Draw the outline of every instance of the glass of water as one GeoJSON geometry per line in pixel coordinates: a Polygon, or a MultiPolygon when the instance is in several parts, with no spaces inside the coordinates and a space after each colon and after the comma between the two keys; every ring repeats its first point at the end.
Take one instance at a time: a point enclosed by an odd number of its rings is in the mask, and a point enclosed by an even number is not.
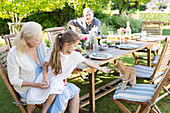
{"type": "Polygon", "coordinates": [[[146,38],[146,31],[142,31],[141,34],[142,34],[142,38],[146,38]]]}

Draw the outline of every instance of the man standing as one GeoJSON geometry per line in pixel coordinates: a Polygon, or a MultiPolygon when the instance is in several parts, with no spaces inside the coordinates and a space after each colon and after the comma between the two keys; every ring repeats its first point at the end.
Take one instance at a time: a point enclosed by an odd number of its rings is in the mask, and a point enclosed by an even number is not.
{"type": "Polygon", "coordinates": [[[84,17],[75,19],[69,21],[68,26],[69,24],[69,28],[78,33],[79,33],[78,29],[76,28],[79,28],[80,29],[82,34],[89,34],[89,30],[90,31],[94,28],[98,30],[96,31],[98,34],[99,35],[101,31],[101,21],[94,17],[94,15],[93,11],[89,8],[85,8],[83,11],[83,13],[84,17]]]}

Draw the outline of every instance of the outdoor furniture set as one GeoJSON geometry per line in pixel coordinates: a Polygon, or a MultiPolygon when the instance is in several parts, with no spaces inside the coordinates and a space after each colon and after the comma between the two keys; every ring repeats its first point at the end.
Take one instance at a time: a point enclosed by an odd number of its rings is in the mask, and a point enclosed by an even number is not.
{"type": "MultiPolygon", "coordinates": [[[[168,88],[167,90],[165,86],[169,84],[169,80],[167,81],[169,78],[170,72],[170,37],[162,36],[151,36],[149,35],[146,37],[151,38],[155,40],[149,41],[139,41],[133,40],[127,43],[130,45],[137,45],[136,47],[128,49],[129,48],[122,48],[118,46],[114,47],[110,47],[105,50],[101,51],[98,51],[98,54],[102,55],[109,54],[110,56],[106,58],[90,57],[91,53],[90,50],[85,50],[88,52],[83,56],[85,57],[89,60],[93,61],[94,63],[99,65],[102,66],[109,63],[110,62],[121,57],[133,53],[135,56],[134,52],[138,52],[143,49],[147,48],[147,64],[148,66],[139,65],[135,65],[134,67],[136,71],[136,74],[137,78],[141,79],[148,80],[150,84],[138,84],[133,88],[129,88],[129,86],[128,85],[127,89],[122,92],[120,92],[120,84],[121,80],[120,78],[116,79],[109,83],[95,90],[95,75],[97,71],[96,69],[87,66],[83,64],[78,65],[75,71],[74,72],[78,73],[82,71],[88,73],[89,73],[89,93],[84,95],[80,97],[80,112],[90,112],[94,113],[95,111],[95,100],[96,100],[109,93],[115,90],[117,90],[116,91],[112,98],[113,102],[123,111],[126,113],[130,113],[130,112],[124,105],[119,102],[121,101],[125,101],[139,104],[139,106],[136,112],[137,113],[142,113],[141,112],[145,113],[149,111],[154,112],[152,111],[160,112],[156,104],[159,100],[160,99],[169,94],[168,88]],[[165,43],[163,47],[162,51],[155,68],[151,67],[151,54],[152,48],[155,44],[160,42],[162,41],[165,40],[165,43]],[[158,97],[158,96],[162,88],[167,92],[162,95],[164,96],[158,97]],[[90,104],[90,110],[89,110],[82,108],[88,104],[90,104]],[[145,96],[146,92],[147,93],[151,94],[149,96],[145,96]],[[138,92],[136,93],[128,93],[126,92],[138,92]],[[103,91],[100,93],[101,89],[103,91]],[[130,98],[128,97],[134,97],[132,98],[128,99],[130,98]],[[138,94],[142,94],[143,95],[138,95],[138,94]],[[158,83],[157,85],[154,83],[158,83]]],[[[20,109],[21,109],[22,113],[26,113],[26,101],[23,101],[18,94],[13,88],[8,79],[7,68],[6,58],[8,54],[9,49],[12,47],[12,43],[13,37],[17,36],[15,35],[7,35],[9,36],[5,36],[1,37],[6,40],[5,41],[7,45],[0,47],[0,74],[2,77],[15,102],[20,109]]],[[[57,34],[61,32],[64,32],[64,27],[57,27],[55,28],[45,29],[45,33],[46,32],[48,36],[49,44],[52,45],[57,34]]],[[[37,109],[42,107],[42,105],[35,105],[35,107],[34,111],[38,110],[37,109]]],[[[82,77],[82,75],[81,75],[77,77],[82,77]]]]}

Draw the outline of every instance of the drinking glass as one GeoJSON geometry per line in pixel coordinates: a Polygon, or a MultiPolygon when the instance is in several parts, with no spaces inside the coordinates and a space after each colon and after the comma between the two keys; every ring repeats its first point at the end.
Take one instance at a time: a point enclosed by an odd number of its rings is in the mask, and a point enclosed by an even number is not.
{"type": "Polygon", "coordinates": [[[109,36],[110,35],[113,35],[113,31],[108,31],[109,36]]]}
{"type": "Polygon", "coordinates": [[[146,38],[146,31],[142,31],[141,34],[142,34],[142,38],[146,38]]]}
{"type": "Polygon", "coordinates": [[[125,36],[120,36],[120,45],[124,45],[125,40],[125,36]]]}

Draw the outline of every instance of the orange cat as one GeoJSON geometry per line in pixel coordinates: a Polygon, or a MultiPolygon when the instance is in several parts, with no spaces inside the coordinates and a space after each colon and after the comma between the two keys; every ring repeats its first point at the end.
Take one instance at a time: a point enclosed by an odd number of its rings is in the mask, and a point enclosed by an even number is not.
{"type": "Polygon", "coordinates": [[[119,70],[120,72],[120,78],[122,79],[123,83],[122,82],[121,92],[126,88],[126,84],[129,82],[131,87],[134,87],[136,83],[136,73],[134,68],[133,67],[129,67],[125,66],[121,60],[120,61],[116,60],[114,60],[114,68],[115,70],[119,70]]]}

